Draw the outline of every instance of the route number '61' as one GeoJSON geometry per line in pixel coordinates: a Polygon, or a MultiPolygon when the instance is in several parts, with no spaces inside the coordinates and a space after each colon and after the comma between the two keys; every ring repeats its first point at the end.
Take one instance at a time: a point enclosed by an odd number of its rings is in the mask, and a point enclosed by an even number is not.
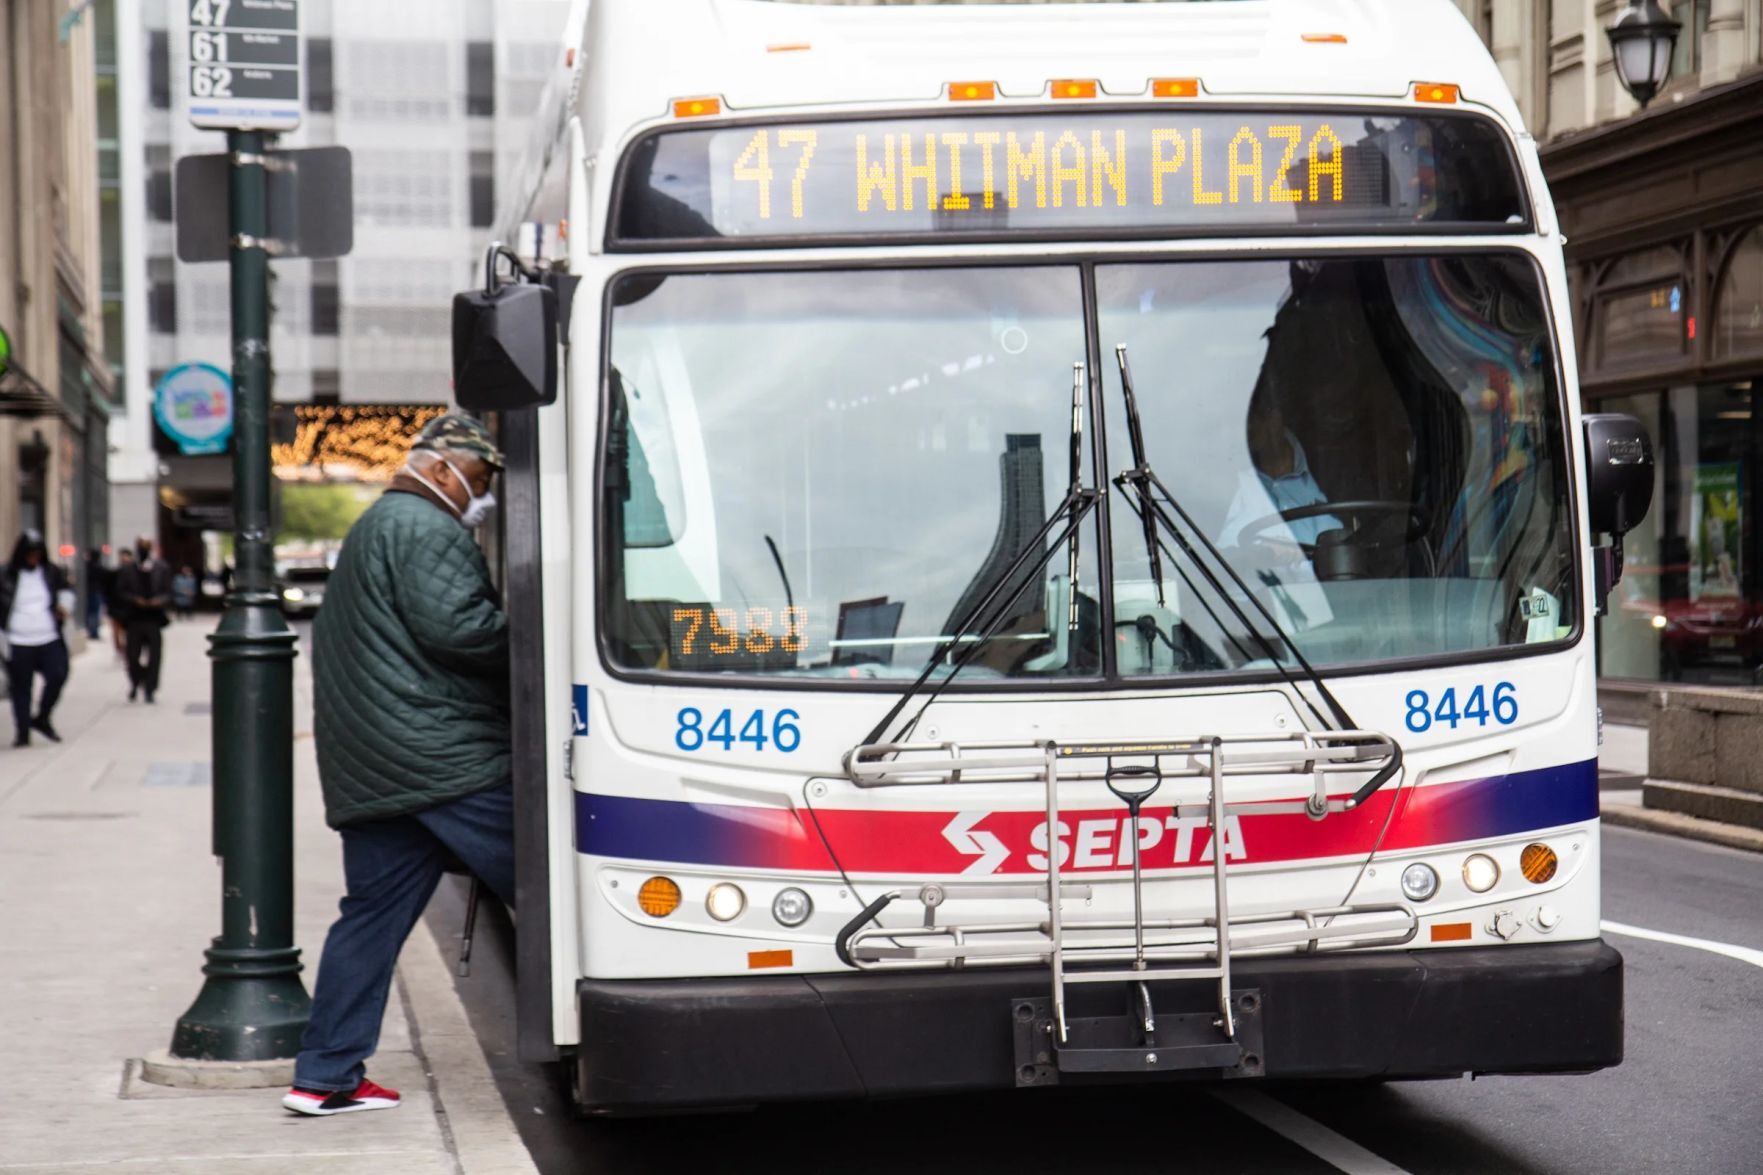
{"type": "Polygon", "coordinates": [[[1410,731],[1417,733],[1427,732],[1435,722],[1455,730],[1463,722],[1485,727],[1491,719],[1499,725],[1510,725],[1517,720],[1519,709],[1515,686],[1510,682],[1499,682],[1488,692],[1484,685],[1476,685],[1463,700],[1460,708],[1455,687],[1445,689],[1434,703],[1426,690],[1416,689],[1407,692],[1405,724],[1410,731]]]}
{"type": "Polygon", "coordinates": [[[695,706],[678,710],[675,739],[676,747],[687,752],[701,751],[707,743],[717,744],[724,751],[732,751],[737,743],[747,744],[760,752],[770,746],[783,753],[793,752],[800,746],[801,736],[796,720],[801,716],[793,709],[779,709],[767,719],[767,710],[758,709],[751,712],[736,731],[732,710],[725,708],[716,713],[706,726],[706,714],[695,706]]]}

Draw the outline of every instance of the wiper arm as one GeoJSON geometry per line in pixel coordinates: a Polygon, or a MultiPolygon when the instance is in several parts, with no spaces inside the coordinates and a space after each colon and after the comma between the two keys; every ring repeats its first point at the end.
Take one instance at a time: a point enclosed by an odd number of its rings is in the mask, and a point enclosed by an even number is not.
{"type": "Polygon", "coordinates": [[[1224,572],[1244,597],[1248,599],[1272,633],[1287,649],[1333,715],[1335,729],[1354,730],[1357,726],[1291,637],[1154,472],[1146,459],[1134,385],[1124,343],[1115,347],[1127,413],[1134,467],[1119,474],[1113,483],[1128,495],[1145,528],[1154,566],[1159,545],[1152,537],[1160,525],[1172,538],[1256,644],[1260,645],[1281,675],[1325,729],[1331,725],[1286,668],[1277,650],[1195,549],[1188,532],[1224,572]],[[1180,527],[1170,512],[1180,519],[1180,527]]]}
{"type": "Polygon", "coordinates": [[[1069,485],[1066,495],[981,596],[952,625],[951,639],[934,649],[923,671],[858,745],[863,746],[900,742],[908,738],[927,709],[960,671],[978,655],[999,628],[1033,580],[1067,541],[1070,545],[1068,571],[1071,600],[1067,622],[1074,637],[1078,626],[1078,538],[1082,522],[1100,501],[1101,490],[1082,485],[1082,458],[1084,391],[1083,364],[1074,364],[1070,446],[1069,485]],[[890,738],[883,737],[895,720],[928,683],[953,644],[958,645],[977,628],[977,637],[958,650],[944,678],[932,689],[909,720],[890,738]]]}
{"type": "Polygon", "coordinates": [[[1142,524],[1151,575],[1159,608],[1167,608],[1161,563],[1160,544],[1157,535],[1157,526],[1149,511],[1149,490],[1142,477],[1149,474],[1141,424],[1129,368],[1126,343],[1116,345],[1116,356],[1124,390],[1124,399],[1133,467],[1133,484],[1138,493],[1141,507],[1138,511],[1142,524]]]}

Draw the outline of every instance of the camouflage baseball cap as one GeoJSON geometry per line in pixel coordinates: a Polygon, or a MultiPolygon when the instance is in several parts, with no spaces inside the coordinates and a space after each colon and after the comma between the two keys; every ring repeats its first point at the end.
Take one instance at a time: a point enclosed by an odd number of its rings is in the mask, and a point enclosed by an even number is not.
{"type": "Polygon", "coordinates": [[[441,453],[457,453],[478,458],[499,471],[504,465],[503,457],[482,422],[464,415],[448,413],[431,420],[423,429],[412,445],[412,449],[424,449],[441,453]]]}

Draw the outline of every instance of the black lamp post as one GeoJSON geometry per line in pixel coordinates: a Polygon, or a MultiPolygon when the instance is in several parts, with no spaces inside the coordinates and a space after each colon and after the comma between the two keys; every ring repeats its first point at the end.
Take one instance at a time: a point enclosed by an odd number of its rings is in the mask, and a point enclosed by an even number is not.
{"type": "Polygon", "coordinates": [[[1643,109],[1662,87],[1669,76],[1676,41],[1682,26],[1659,6],[1657,0],[1630,0],[1629,5],[1606,31],[1612,46],[1616,71],[1622,84],[1643,109]]]}

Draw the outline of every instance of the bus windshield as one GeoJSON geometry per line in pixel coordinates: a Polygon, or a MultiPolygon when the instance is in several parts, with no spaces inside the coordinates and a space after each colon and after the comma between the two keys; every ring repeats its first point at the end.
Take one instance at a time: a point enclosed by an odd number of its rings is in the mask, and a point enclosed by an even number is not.
{"type": "MultiPolygon", "coordinates": [[[[1101,379],[1086,379],[1084,481],[1101,485],[1130,463],[1118,357],[1130,362],[1150,465],[1314,665],[1339,665],[1459,654],[1565,639],[1576,627],[1568,464],[1550,334],[1536,267],[1516,253],[1446,253],[1096,264],[1087,313],[1083,270],[1073,264],[629,275],[614,284],[603,507],[608,577],[603,614],[608,659],[622,670],[810,677],[830,682],[914,676],[980,638],[961,624],[1033,537],[1067,490],[1073,367],[1100,353],[1101,379]],[[1109,469],[1088,459],[1099,424],[1109,469]]],[[[1128,496],[1113,489],[1108,511],[1091,514],[1075,541],[1005,587],[1009,601],[962,682],[1268,670],[1279,644],[1256,641],[1175,551],[1153,564],[1128,496]],[[1112,547],[1105,577],[1096,557],[1103,525],[1112,547]]]]}

